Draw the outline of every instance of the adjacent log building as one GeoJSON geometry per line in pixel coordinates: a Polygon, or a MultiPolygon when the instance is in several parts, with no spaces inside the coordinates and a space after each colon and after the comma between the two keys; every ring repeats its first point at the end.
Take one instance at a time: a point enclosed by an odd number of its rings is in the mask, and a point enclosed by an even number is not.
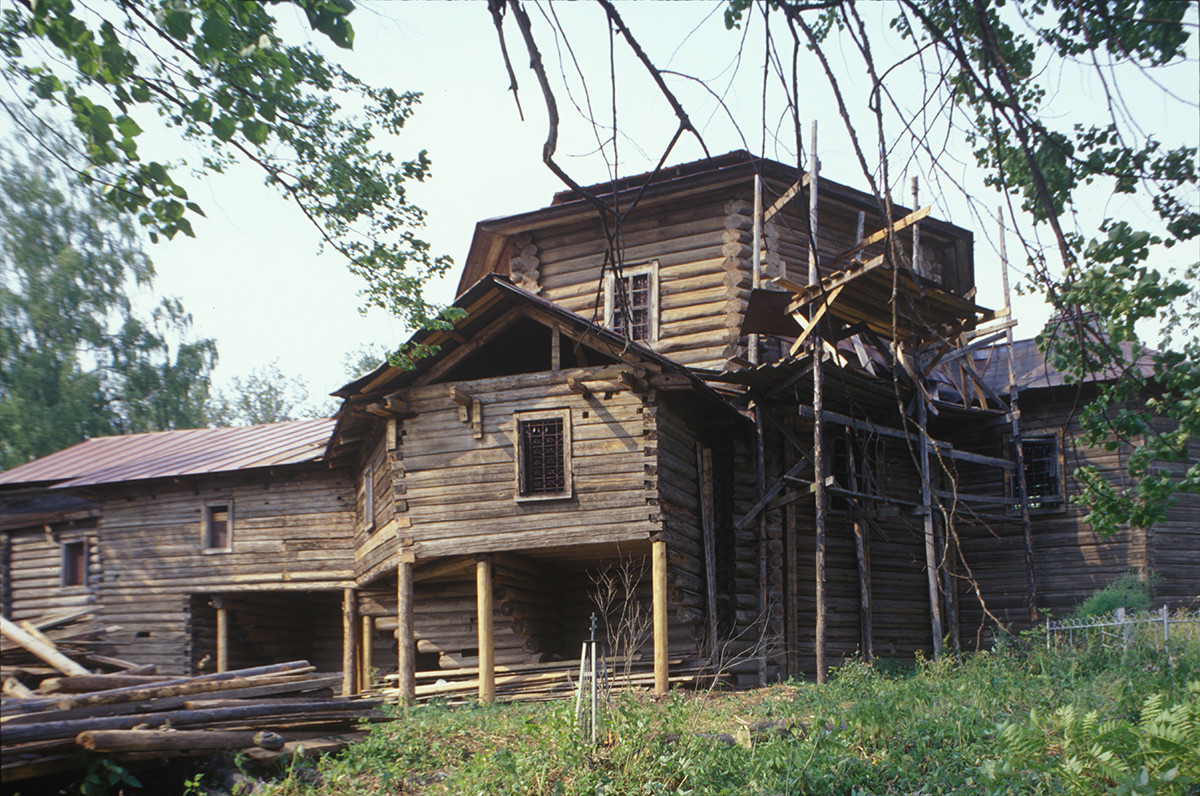
{"type": "Polygon", "coordinates": [[[609,621],[616,653],[655,661],[655,686],[665,690],[672,661],[701,662],[743,684],[824,671],[846,655],[903,657],[987,643],[997,625],[1027,626],[1040,608],[1060,611],[1130,568],[1159,572],[1159,597],[1175,605],[1194,605],[1200,588],[1200,503],[1186,497],[1155,530],[1099,540],[1071,503],[1073,467],[1086,459],[1119,479],[1123,452],[1083,449],[1074,444],[1073,410],[1092,387],[1067,388],[1027,343],[1012,343],[1008,311],[977,305],[971,232],[914,209],[881,207],[874,197],[771,161],[731,154],[556,197],[549,208],[479,223],[463,270],[453,328],[421,332],[410,341],[434,352],[406,371],[385,365],[335,392],[343,403],[335,419],[241,429],[185,431],[96,440],[1,474],[3,612],[17,618],[88,601],[117,626],[129,657],[171,671],[227,668],[301,657],[343,672],[348,691],[381,672],[397,671],[401,690],[411,694],[416,671],[478,668],[481,698],[490,699],[494,667],[576,657],[592,612],[609,621]],[[602,222],[595,202],[623,209],[602,222]]]}

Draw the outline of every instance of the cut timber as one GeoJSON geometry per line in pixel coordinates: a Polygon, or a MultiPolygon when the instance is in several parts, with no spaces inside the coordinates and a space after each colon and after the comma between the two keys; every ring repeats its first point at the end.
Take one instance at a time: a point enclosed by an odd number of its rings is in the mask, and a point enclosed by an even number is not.
{"type": "Polygon", "coordinates": [[[107,753],[154,752],[175,751],[184,752],[241,748],[259,746],[268,749],[278,749],[283,747],[283,738],[275,733],[250,730],[230,730],[226,731],[198,730],[187,731],[171,730],[91,730],[80,733],[76,738],[76,744],[91,751],[107,753]]]}
{"type": "Polygon", "coordinates": [[[4,636],[64,674],[71,676],[76,675],[86,675],[90,673],[87,669],[59,652],[52,643],[40,640],[8,619],[0,616],[0,630],[4,636]]]}
{"type": "Polygon", "coordinates": [[[890,232],[894,234],[918,222],[929,215],[931,211],[931,205],[917,210],[905,217],[863,239],[853,247],[837,255],[830,260],[823,264],[826,268],[831,268],[836,264],[850,258],[872,245],[885,240],[890,232]]]}

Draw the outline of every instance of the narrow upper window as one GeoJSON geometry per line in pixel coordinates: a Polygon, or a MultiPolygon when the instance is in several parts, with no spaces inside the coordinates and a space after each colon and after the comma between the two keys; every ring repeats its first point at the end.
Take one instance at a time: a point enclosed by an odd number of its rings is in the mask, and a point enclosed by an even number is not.
{"type": "Polygon", "coordinates": [[[605,284],[605,305],[607,325],[630,340],[646,342],[658,340],[658,283],[657,262],[641,266],[623,268],[620,278],[611,273],[607,276],[605,284]]]}
{"type": "Polygon", "coordinates": [[[226,550],[231,549],[231,534],[232,528],[231,505],[226,503],[206,505],[205,510],[203,540],[203,548],[213,550],[226,550]]]}
{"type": "Polygon", "coordinates": [[[66,587],[81,586],[86,586],[88,582],[88,546],[86,541],[81,540],[66,543],[62,545],[62,586],[66,587]]]}
{"type": "Polygon", "coordinates": [[[517,418],[517,498],[533,499],[570,497],[571,492],[570,441],[570,424],[569,413],[565,410],[554,413],[520,413],[517,418]]]}
{"type": "Polygon", "coordinates": [[[367,466],[364,471],[363,478],[363,514],[364,530],[371,531],[374,527],[375,506],[374,493],[374,466],[367,466]]]}

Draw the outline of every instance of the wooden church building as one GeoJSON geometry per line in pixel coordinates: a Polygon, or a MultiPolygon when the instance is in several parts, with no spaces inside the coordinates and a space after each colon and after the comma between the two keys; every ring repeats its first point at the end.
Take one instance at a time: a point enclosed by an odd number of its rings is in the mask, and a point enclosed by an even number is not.
{"type": "Polygon", "coordinates": [[[740,685],[824,672],[846,656],[901,658],[987,644],[997,627],[1027,627],[1041,609],[1060,612],[1129,569],[1157,571],[1161,600],[1193,606],[1200,591],[1200,502],[1190,495],[1152,533],[1136,530],[1100,540],[1071,503],[1073,468],[1089,462],[1118,479],[1124,453],[1076,446],[1071,407],[1091,386],[1067,387],[1027,343],[1013,344],[1008,309],[977,305],[972,234],[919,208],[881,207],[874,197],[791,167],[736,152],[555,197],[550,207],[478,224],[461,279],[451,328],[418,332],[410,342],[435,351],[404,371],[386,364],[336,391],[343,404],[335,418],[239,429],[206,429],[93,440],[0,474],[3,614],[19,619],[71,605],[93,604],[132,659],[172,671],[233,667],[307,656],[321,668],[342,668],[350,691],[376,672],[396,672],[401,693],[413,694],[417,672],[478,668],[481,698],[490,699],[496,667],[575,658],[593,612],[609,624],[611,652],[653,662],[655,689],[666,691],[673,665],[704,665],[740,685]]]}

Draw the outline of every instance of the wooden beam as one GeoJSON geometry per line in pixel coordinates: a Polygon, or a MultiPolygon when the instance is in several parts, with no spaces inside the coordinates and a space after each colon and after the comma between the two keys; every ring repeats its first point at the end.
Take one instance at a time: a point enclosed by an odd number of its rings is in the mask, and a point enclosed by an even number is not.
{"type": "Polygon", "coordinates": [[[360,689],[365,692],[370,689],[374,676],[374,651],[375,617],[368,615],[362,617],[362,648],[361,660],[362,664],[360,678],[360,689]]]}
{"type": "Polygon", "coordinates": [[[358,649],[358,636],[356,592],[354,588],[345,588],[343,598],[343,685],[342,690],[343,696],[350,696],[357,692],[358,649]]]}
{"type": "Polygon", "coordinates": [[[804,186],[808,185],[810,178],[809,173],[805,173],[802,178],[791,186],[774,202],[770,208],[763,213],[763,222],[764,224],[783,209],[800,191],[804,186]]]}
{"type": "Polygon", "coordinates": [[[58,651],[53,644],[41,641],[5,617],[0,616],[0,633],[7,638],[67,676],[91,674],[88,670],[58,651]]]}
{"type": "Polygon", "coordinates": [[[789,351],[789,355],[794,357],[801,348],[806,338],[816,329],[817,325],[828,309],[834,303],[844,287],[843,283],[828,293],[824,300],[812,315],[811,319],[805,319],[803,315],[798,312],[793,312],[793,317],[801,325],[802,333],[793,343],[789,351]]]}
{"type": "Polygon", "coordinates": [[[481,704],[491,704],[495,698],[495,645],[493,619],[493,593],[492,562],[490,556],[483,554],[476,557],[477,626],[478,628],[479,678],[478,699],[481,704]]]}
{"type": "Polygon", "coordinates": [[[216,672],[221,673],[228,671],[229,645],[229,634],[228,609],[221,598],[217,597],[212,601],[216,611],[216,672]]]}
{"type": "Polygon", "coordinates": [[[652,600],[654,663],[654,694],[660,696],[666,695],[669,687],[669,664],[667,578],[667,543],[661,539],[653,539],[652,544],[652,600]]]}
{"type": "Polygon", "coordinates": [[[889,228],[892,233],[898,232],[918,222],[929,215],[931,211],[931,206],[926,206],[915,211],[886,227],[865,238],[853,247],[835,256],[825,266],[830,267],[839,262],[846,260],[872,245],[885,239],[889,233],[889,228]]]}
{"type": "Polygon", "coordinates": [[[706,594],[705,598],[708,644],[708,654],[714,657],[716,653],[717,629],[717,610],[715,522],[714,487],[711,449],[697,443],[696,447],[699,476],[701,527],[703,544],[706,594]]]}
{"type": "Polygon", "coordinates": [[[398,644],[398,687],[400,701],[404,704],[411,704],[415,699],[416,650],[414,623],[414,564],[412,554],[402,552],[397,567],[397,625],[396,636],[398,644]]]}

